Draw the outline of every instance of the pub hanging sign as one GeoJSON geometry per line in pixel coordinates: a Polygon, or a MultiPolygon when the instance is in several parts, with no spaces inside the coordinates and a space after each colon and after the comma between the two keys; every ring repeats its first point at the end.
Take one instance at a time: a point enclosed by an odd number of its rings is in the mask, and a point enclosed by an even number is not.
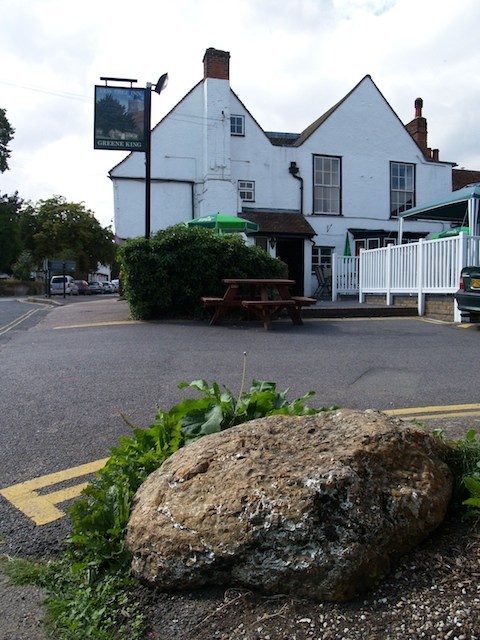
{"type": "Polygon", "coordinates": [[[137,151],[145,151],[145,103],[146,89],[95,85],[94,142],[94,149],[137,151]]]}

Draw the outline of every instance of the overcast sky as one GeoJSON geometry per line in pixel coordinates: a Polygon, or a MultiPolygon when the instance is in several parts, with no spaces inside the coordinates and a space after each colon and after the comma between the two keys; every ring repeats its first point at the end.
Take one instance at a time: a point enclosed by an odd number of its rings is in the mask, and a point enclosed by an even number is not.
{"type": "Polygon", "coordinates": [[[152,95],[152,124],[156,124],[203,76],[203,55],[209,46],[230,52],[230,86],[266,131],[300,132],[334,104],[368,73],[404,124],[413,119],[415,97],[424,98],[423,115],[427,118],[429,147],[440,149],[440,160],[456,162],[459,167],[480,170],[480,52],[479,48],[480,0],[240,0],[128,0],[83,0],[79,3],[62,0],[3,0],[0,46],[0,104],[16,133],[11,147],[10,170],[0,175],[0,194],[18,192],[23,199],[34,201],[61,194],[74,203],[83,201],[105,227],[113,223],[113,188],[107,172],[127,154],[120,152],[93,149],[94,86],[101,76],[135,78],[142,87],[168,71],[169,83],[161,95],[152,95]]]}

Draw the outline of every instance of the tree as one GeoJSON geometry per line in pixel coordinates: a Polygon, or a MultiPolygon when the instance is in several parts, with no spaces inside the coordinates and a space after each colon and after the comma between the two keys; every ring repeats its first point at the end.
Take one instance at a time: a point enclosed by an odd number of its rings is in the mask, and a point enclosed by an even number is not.
{"type": "Polygon", "coordinates": [[[97,102],[96,107],[96,126],[105,136],[111,131],[117,130],[125,132],[136,132],[137,128],[131,114],[127,112],[120,102],[113,97],[112,94],[107,94],[104,98],[97,102]]]}
{"type": "Polygon", "coordinates": [[[8,159],[10,156],[10,151],[8,147],[9,142],[13,139],[14,134],[14,130],[11,126],[6,116],[6,110],[1,108],[0,109],[0,173],[2,173],[9,169],[8,164],[8,159]]]}
{"type": "Polygon", "coordinates": [[[25,250],[20,253],[17,262],[13,266],[13,273],[14,277],[20,280],[30,280],[30,274],[35,271],[35,267],[32,255],[29,251],[25,250]]]}
{"type": "Polygon", "coordinates": [[[22,250],[21,229],[21,214],[20,212],[23,202],[18,196],[18,192],[12,195],[0,195],[0,271],[10,272],[13,264],[17,259],[22,250]]]}
{"type": "Polygon", "coordinates": [[[96,271],[98,263],[110,264],[115,260],[116,249],[113,233],[109,227],[103,228],[91,210],[86,209],[84,203],[69,203],[63,196],[54,196],[49,199],[39,201],[35,204],[25,208],[23,213],[22,228],[24,244],[24,248],[31,251],[35,260],[40,264],[46,259],[70,260],[76,262],[76,273],[85,278],[90,271],[96,271]]]}

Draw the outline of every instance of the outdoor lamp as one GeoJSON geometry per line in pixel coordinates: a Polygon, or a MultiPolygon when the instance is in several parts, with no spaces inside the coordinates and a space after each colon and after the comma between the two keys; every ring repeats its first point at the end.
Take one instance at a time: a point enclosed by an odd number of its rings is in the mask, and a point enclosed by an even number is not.
{"type": "Polygon", "coordinates": [[[168,73],[166,73],[161,75],[155,86],[154,91],[158,94],[160,94],[163,89],[167,86],[168,82],[168,73]]]}
{"type": "MultiPolygon", "coordinates": [[[[152,84],[147,82],[145,97],[145,186],[145,237],[149,240],[151,232],[151,100],[152,84]]],[[[168,80],[168,73],[163,73],[152,90],[159,95],[163,89],[167,86],[168,80]]]]}

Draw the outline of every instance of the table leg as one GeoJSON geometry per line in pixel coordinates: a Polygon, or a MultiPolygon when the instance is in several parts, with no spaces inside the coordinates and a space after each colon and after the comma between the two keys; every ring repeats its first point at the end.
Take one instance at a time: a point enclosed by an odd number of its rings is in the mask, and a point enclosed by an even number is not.
{"type": "Polygon", "coordinates": [[[303,321],[301,316],[301,312],[300,308],[296,306],[291,306],[293,307],[287,307],[287,310],[294,325],[303,325],[303,321]]]}

